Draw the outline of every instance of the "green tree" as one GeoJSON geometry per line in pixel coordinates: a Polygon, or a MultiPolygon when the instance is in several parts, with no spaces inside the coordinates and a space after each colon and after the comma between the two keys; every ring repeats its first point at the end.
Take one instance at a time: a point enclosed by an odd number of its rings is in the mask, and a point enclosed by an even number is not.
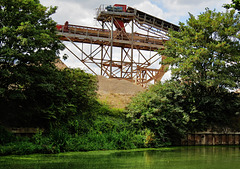
{"type": "Polygon", "coordinates": [[[165,43],[165,50],[159,51],[159,52],[168,58],[164,60],[164,64],[169,64],[171,67],[173,78],[180,78],[187,83],[193,85],[197,85],[206,87],[221,88],[228,88],[232,89],[239,88],[240,68],[240,36],[239,32],[240,28],[240,14],[235,14],[234,10],[228,11],[224,13],[217,12],[206,9],[205,12],[196,17],[190,14],[190,18],[188,19],[187,24],[180,23],[180,32],[170,32],[170,40],[165,43]]]}
{"type": "Polygon", "coordinates": [[[192,92],[194,91],[179,80],[171,80],[164,83],[158,83],[152,86],[147,90],[133,98],[127,109],[128,113],[127,116],[131,121],[132,124],[141,131],[151,131],[148,133],[144,133],[153,138],[148,142],[148,146],[155,146],[155,147],[167,145],[176,145],[180,144],[181,140],[188,132],[205,131],[208,129],[219,130],[225,129],[240,130],[238,122],[239,117],[240,103],[239,94],[227,92],[227,89],[221,92],[211,89],[212,91],[206,90],[202,93],[192,92]]]}
{"type": "Polygon", "coordinates": [[[96,76],[91,75],[86,73],[82,70],[78,69],[64,69],[61,73],[58,85],[54,91],[58,93],[57,97],[52,97],[51,105],[46,114],[50,114],[53,121],[57,122],[57,124],[62,125],[62,124],[75,119],[75,117],[87,120],[93,120],[95,116],[95,112],[98,107],[97,96],[96,89],[97,91],[97,81],[96,76]]]}
{"type": "Polygon", "coordinates": [[[240,13],[240,0],[232,0],[232,3],[230,4],[225,4],[224,7],[228,9],[233,8],[239,11],[240,13]]]}
{"type": "MultiPolygon", "coordinates": [[[[190,99],[190,103],[194,106],[197,112],[202,112],[204,116],[196,118],[208,128],[221,127],[230,127],[231,123],[230,119],[234,117],[236,118],[239,113],[240,105],[240,100],[237,94],[230,92],[230,89],[235,89],[239,88],[240,68],[240,36],[239,32],[240,28],[240,15],[236,14],[234,10],[228,11],[225,13],[217,12],[206,9],[205,12],[196,17],[190,14],[190,18],[187,20],[187,24],[180,23],[180,31],[178,32],[170,31],[170,40],[164,44],[166,49],[158,52],[168,57],[162,63],[171,65],[172,75],[173,80],[180,79],[188,92],[188,98],[190,99]]],[[[193,125],[188,129],[193,129],[200,125],[193,125]]],[[[188,110],[184,109],[185,113],[190,114],[188,110]]],[[[199,130],[205,129],[200,127],[199,130]]]]}
{"type": "Polygon", "coordinates": [[[201,113],[195,110],[194,105],[191,104],[187,96],[187,92],[184,87],[184,85],[181,85],[180,81],[168,81],[163,84],[159,83],[152,86],[146,91],[134,97],[128,107],[128,116],[136,127],[143,131],[146,130],[150,130],[152,133],[152,142],[149,142],[150,146],[161,146],[175,144],[173,145],[179,144],[181,139],[187,131],[187,125],[190,123],[196,123],[200,119],[201,113]],[[191,116],[187,113],[191,111],[191,116]],[[196,116],[198,118],[196,121],[196,116]]]}
{"type": "Polygon", "coordinates": [[[33,124],[39,124],[40,123],[37,119],[33,120],[32,116],[42,116],[46,109],[52,104],[51,102],[56,95],[55,90],[57,87],[56,79],[62,79],[54,64],[57,55],[62,47],[55,32],[56,28],[56,23],[49,17],[56,11],[56,7],[47,8],[40,4],[38,0],[0,0],[0,95],[1,119],[12,119],[13,117],[21,119],[25,121],[24,125],[33,124]]]}
{"type": "Polygon", "coordinates": [[[239,14],[236,14],[234,10],[223,13],[207,10],[196,18],[191,14],[186,26],[180,22],[180,32],[171,31],[169,34],[170,40],[165,43],[165,49],[158,52],[168,57],[162,63],[170,65],[172,72],[172,79],[163,84],[159,83],[151,87],[146,91],[140,94],[134,98],[128,107],[128,117],[132,118],[132,123],[136,125],[140,130],[146,129],[151,131],[154,137],[152,142],[156,145],[163,145],[167,143],[176,144],[180,142],[180,138],[187,132],[202,131],[210,129],[234,128],[232,119],[236,119],[239,115],[240,105],[239,95],[228,89],[234,89],[239,87],[240,69],[240,60],[239,31],[240,25],[239,14]]]}

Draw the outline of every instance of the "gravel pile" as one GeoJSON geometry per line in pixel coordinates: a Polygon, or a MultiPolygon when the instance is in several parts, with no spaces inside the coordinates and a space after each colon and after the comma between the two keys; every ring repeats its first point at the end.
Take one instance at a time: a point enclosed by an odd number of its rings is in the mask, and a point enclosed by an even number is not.
{"type": "Polygon", "coordinates": [[[139,92],[145,90],[142,87],[135,84],[129,81],[122,79],[121,80],[114,78],[109,79],[103,76],[98,76],[98,80],[99,90],[102,94],[102,92],[110,93],[127,94],[131,94],[133,95],[139,92]]]}

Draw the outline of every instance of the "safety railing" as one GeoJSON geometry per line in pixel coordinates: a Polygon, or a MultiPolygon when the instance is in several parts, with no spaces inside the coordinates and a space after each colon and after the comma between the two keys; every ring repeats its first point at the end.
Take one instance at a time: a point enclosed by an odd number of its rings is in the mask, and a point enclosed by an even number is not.
{"type": "MultiPolygon", "coordinates": [[[[111,31],[107,29],[96,28],[70,24],[67,24],[63,25],[57,25],[58,31],[64,33],[76,34],[80,35],[89,36],[99,37],[106,38],[111,38],[111,31]]],[[[162,45],[165,40],[161,39],[158,37],[147,35],[136,33],[134,33],[133,36],[133,41],[136,42],[147,43],[149,44],[162,45]]],[[[126,40],[131,41],[132,39],[132,34],[128,33],[120,34],[122,33],[118,31],[114,31],[113,34],[113,38],[115,39],[122,40],[126,40]]]]}

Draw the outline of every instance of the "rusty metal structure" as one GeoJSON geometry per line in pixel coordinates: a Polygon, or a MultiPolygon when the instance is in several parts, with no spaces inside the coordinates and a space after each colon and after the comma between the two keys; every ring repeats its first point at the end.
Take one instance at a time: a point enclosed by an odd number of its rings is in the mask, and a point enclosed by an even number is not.
{"type": "Polygon", "coordinates": [[[181,144],[186,146],[186,145],[190,146],[199,145],[239,145],[240,143],[240,132],[213,132],[205,131],[207,132],[202,132],[190,133],[186,135],[185,140],[184,138],[181,142],[181,144]]]}
{"type": "Polygon", "coordinates": [[[88,27],[76,25],[72,25],[67,22],[63,25],[57,25],[58,31],[58,35],[60,35],[60,40],[69,42],[76,48],[79,53],[75,52],[66,46],[66,48],[94,74],[99,74],[109,78],[127,79],[139,85],[146,86],[151,81],[160,81],[164,74],[166,66],[158,64],[160,60],[166,58],[158,54],[157,50],[164,50],[164,42],[170,38],[167,35],[168,30],[171,29],[178,31],[179,27],[173,24],[148,14],[131,7],[124,5],[115,4],[114,6],[107,6],[101,5],[97,10],[96,20],[100,23],[101,28],[88,27]],[[84,50],[83,44],[89,44],[88,51],[84,50]],[[99,73],[96,73],[95,69],[99,69],[99,73]],[[138,34],[136,31],[142,32],[138,34]]]}

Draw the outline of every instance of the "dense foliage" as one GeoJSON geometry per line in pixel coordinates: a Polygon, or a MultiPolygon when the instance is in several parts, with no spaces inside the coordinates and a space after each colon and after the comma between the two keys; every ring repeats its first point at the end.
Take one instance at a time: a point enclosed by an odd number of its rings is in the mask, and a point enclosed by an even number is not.
{"type": "Polygon", "coordinates": [[[51,104],[51,102],[57,94],[55,90],[57,85],[56,82],[59,76],[59,72],[54,65],[56,59],[56,55],[62,47],[55,32],[56,23],[49,16],[55,12],[56,8],[47,8],[41,5],[38,0],[0,0],[0,80],[0,91],[1,121],[9,120],[9,121],[18,119],[24,123],[18,124],[19,125],[29,125],[28,123],[32,121],[32,125],[39,121],[31,118],[33,116],[38,117],[43,115],[51,104]]]}
{"type": "Polygon", "coordinates": [[[149,139],[148,146],[176,145],[181,143],[181,139],[189,132],[201,131],[205,131],[208,129],[217,130],[221,131],[230,128],[233,130],[240,130],[239,122],[235,120],[239,117],[239,113],[240,103],[239,94],[234,93],[230,93],[226,91],[219,91],[215,90],[211,91],[205,91],[201,94],[194,92],[185,84],[178,80],[172,80],[164,83],[159,83],[152,86],[146,91],[136,96],[128,107],[128,117],[132,120],[132,124],[141,131],[149,130],[148,135],[149,139]]]}
{"type": "Polygon", "coordinates": [[[56,23],[49,17],[55,12],[56,7],[48,9],[40,4],[38,0],[14,0],[6,1],[0,0],[0,43],[1,47],[0,52],[0,103],[1,111],[0,115],[2,123],[9,126],[34,127],[49,127],[49,123],[64,123],[71,119],[77,115],[82,115],[88,113],[89,117],[93,114],[88,112],[94,112],[93,108],[96,103],[96,98],[97,82],[95,77],[78,69],[72,70],[68,69],[64,70],[60,70],[56,68],[55,63],[58,60],[56,56],[62,48],[61,44],[56,34],[56,23]]]}
{"type": "Polygon", "coordinates": [[[230,4],[225,4],[224,7],[228,9],[233,8],[239,11],[240,14],[240,0],[232,0],[232,3],[230,4]]]}
{"type": "MultiPolygon", "coordinates": [[[[1,109],[0,116],[0,155],[40,153],[54,153],[68,151],[78,151],[137,148],[142,147],[155,147],[178,144],[187,132],[200,131],[208,129],[215,129],[230,128],[234,130],[240,130],[238,119],[240,107],[239,95],[229,90],[239,88],[240,62],[239,30],[240,26],[239,16],[234,10],[223,13],[207,10],[196,18],[192,14],[186,24],[181,23],[179,32],[170,32],[170,39],[165,45],[165,49],[159,52],[167,57],[162,64],[171,65],[172,79],[164,83],[159,83],[152,86],[132,99],[127,111],[127,120],[124,111],[109,108],[97,101],[97,81],[95,76],[86,73],[79,69],[70,69],[60,70],[56,68],[55,63],[58,54],[62,47],[55,32],[56,23],[50,17],[57,8],[47,8],[41,5],[38,0],[0,0],[0,105],[1,109]],[[1,125],[18,127],[39,127],[44,128],[31,138],[17,137],[5,130],[1,125]]],[[[232,2],[236,4],[237,0],[232,2]]]]}
{"type": "Polygon", "coordinates": [[[75,118],[76,117],[81,116],[81,118],[89,119],[94,118],[96,110],[99,104],[97,101],[97,92],[96,94],[97,86],[97,80],[95,76],[86,73],[82,70],[78,69],[66,69],[60,72],[60,79],[56,79],[58,82],[55,88],[54,92],[57,92],[56,97],[50,102],[52,103],[47,110],[48,119],[50,119],[58,125],[63,125],[60,123],[65,123],[75,118]]]}
{"type": "Polygon", "coordinates": [[[206,11],[197,17],[190,14],[190,17],[185,26],[182,22],[180,25],[180,32],[170,32],[170,40],[165,44],[166,50],[159,52],[167,56],[167,58],[163,64],[167,64],[171,65],[173,79],[180,79],[184,83],[185,89],[189,91],[194,102],[196,109],[204,114],[206,123],[206,127],[223,126],[231,125],[230,119],[239,114],[240,106],[239,96],[228,89],[234,90],[240,88],[240,36],[239,32],[240,28],[240,14],[234,12],[235,10],[226,11],[226,13],[217,12],[206,9],[206,11]]]}
{"type": "Polygon", "coordinates": [[[180,139],[188,132],[199,131],[203,131],[208,129],[217,130],[230,129],[235,130],[239,130],[239,123],[232,119],[239,119],[240,101],[239,95],[229,90],[239,88],[240,68],[240,52],[239,35],[240,25],[239,14],[236,14],[234,10],[223,13],[207,10],[196,18],[191,13],[186,25],[180,23],[180,32],[171,31],[169,34],[170,40],[165,43],[165,50],[159,50],[160,54],[167,56],[162,64],[170,65],[172,72],[172,80],[168,81],[163,84],[159,83],[151,87],[146,91],[134,98],[128,108],[128,116],[132,119],[132,123],[142,130],[149,130],[149,137],[152,137],[151,141],[153,146],[176,144],[180,143],[180,139]]]}
{"type": "Polygon", "coordinates": [[[107,105],[102,105],[97,99],[97,81],[96,77],[79,69],[68,69],[60,70],[56,68],[55,63],[59,59],[57,56],[62,47],[56,34],[56,23],[49,17],[55,12],[56,8],[47,8],[41,5],[38,0],[0,0],[0,88],[0,155],[17,154],[42,153],[56,153],[66,151],[74,151],[108,149],[126,149],[140,147],[144,146],[144,142],[145,136],[134,129],[125,118],[124,114],[121,110],[111,109],[107,105]],[[31,138],[23,137],[17,137],[5,130],[6,125],[8,127],[39,127],[45,129],[40,131],[31,138]]]}
{"type": "Polygon", "coordinates": [[[175,82],[171,81],[163,84],[159,83],[150,87],[147,92],[140,93],[137,97],[133,98],[131,103],[128,107],[128,118],[132,119],[132,123],[138,128],[143,131],[148,130],[148,136],[149,138],[146,144],[151,147],[152,146],[158,147],[159,146],[164,146],[174,144],[179,144],[180,139],[182,138],[185,133],[187,124],[194,121],[195,119],[191,117],[185,110],[188,109],[192,113],[191,116],[196,116],[195,108],[187,103],[186,92],[183,87],[179,82],[175,82]]]}
{"type": "Polygon", "coordinates": [[[191,13],[186,25],[180,22],[180,30],[182,31],[176,32],[172,31],[170,34],[170,40],[165,45],[166,49],[159,52],[168,58],[164,60],[164,64],[169,64],[171,67],[173,78],[180,78],[187,83],[193,85],[199,85],[204,87],[225,88],[239,88],[240,62],[240,36],[239,32],[240,28],[240,14],[236,14],[234,10],[228,11],[225,13],[216,12],[208,9],[196,18],[191,13]]]}
{"type": "Polygon", "coordinates": [[[37,133],[30,138],[28,137],[17,137],[12,134],[8,132],[2,127],[0,127],[0,155],[21,154],[44,153],[55,153],[71,151],[80,151],[103,150],[129,149],[136,148],[145,147],[144,140],[146,140],[144,133],[140,133],[134,128],[130,125],[128,121],[124,118],[124,114],[121,110],[111,109],[106,105],[100,105],[96,110],[97,114],[93,120],[89,121],[81,118],[81,116],[70,119],[68,123],[64,123],[64,122],[57,126],[53,126],[48,130],[43,130],[39,129],[37,133]]]}

